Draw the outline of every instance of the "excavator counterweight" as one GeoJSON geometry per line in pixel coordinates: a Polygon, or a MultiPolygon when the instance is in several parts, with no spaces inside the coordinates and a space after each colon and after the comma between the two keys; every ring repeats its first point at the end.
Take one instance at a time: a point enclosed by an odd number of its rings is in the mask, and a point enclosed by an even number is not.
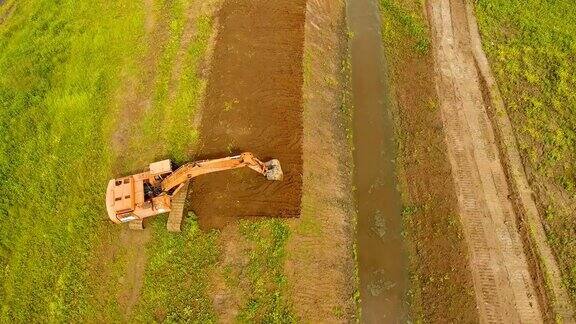
{"type": "Polygon", "coordinates": [[[106,196],[106,205],[109,218],[115,223],[130,223],[132,229],[142,229],[142,223],[145,218],[168,212],[170,212],[168,228],[172,231],[179,231],[183,208],[189,181],[194,178],[205,174],[247,167],[265,176],[267,180],[276,181],[282,180],[283,174],[279,161],[274,159],[264,163],[259,160],[251,153],[246,152],[236,156],[217,159],[197,161],[188,163],[173,171],[170,160],[164,160],[150,164],[147,171],[133,175],[110,180],[108,184],[106,196]]]}

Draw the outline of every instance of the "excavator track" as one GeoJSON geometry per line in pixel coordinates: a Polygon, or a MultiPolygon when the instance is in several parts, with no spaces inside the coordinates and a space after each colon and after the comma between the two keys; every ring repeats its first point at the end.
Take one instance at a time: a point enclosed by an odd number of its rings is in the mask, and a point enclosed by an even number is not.
{"type": "Polygon", "coordinates": [[[171,204],[171,211],[169,214],[167,225],[168,232],[181,232],[181,226],[186,205],[186,200],[190,181],[186,181],[183,186],[177,193],[173,198],[171,204]]]}
{"type": "Polygon", "coordinates": [[[137,220],[136,220],[129,222],[129,229],[134,230],[143,230],[144,228],[143,220],[139,219],[137,220]]]}

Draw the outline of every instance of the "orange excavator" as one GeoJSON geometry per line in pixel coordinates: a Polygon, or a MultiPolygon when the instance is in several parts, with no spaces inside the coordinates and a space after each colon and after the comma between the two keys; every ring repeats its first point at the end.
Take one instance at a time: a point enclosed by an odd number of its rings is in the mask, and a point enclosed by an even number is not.
{"type": "Polygon", "coordinates": [[[167,226],[169,231],[179,232],[189,183],[191,179],[205,174],[234,169],[247,167],[265,176],[267,180],[277,181],[282,180],[283,175],[279,160],[273,159],[265,163],[258,160],[252,153],[246,152],[236,156],[217,159],[197,161],[188,163],[173,171],[171,161],[167,160],[151,163],[147,171],[133,175],[110,180],[107,187],[106,202],[107,211],[110,219],[115,223],[129,223],[130,229],[143,229],[143,220],[148,217],[169,212],[168,222],[167,226]]]}

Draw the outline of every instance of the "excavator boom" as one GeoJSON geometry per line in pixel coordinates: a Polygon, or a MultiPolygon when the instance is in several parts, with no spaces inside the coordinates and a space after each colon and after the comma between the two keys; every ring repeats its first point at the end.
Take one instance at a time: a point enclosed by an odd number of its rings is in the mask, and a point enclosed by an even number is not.
{"type": "Polygon", "coordinates": [[[172,217],[173,200],[178,201],[176,209],[182,214],[181,201],[186,195],[183,191],[187,191],[189,181],[194,178],[206,174],[245,167],[249,168],[263,175],[269,180],[277,181],[283,179],[283,174],[279,161],[274,159],[265,163],[258,160],[252,153],[246,152],[236,156],[217,159],[197,161],[188,163],[172,172],[171,161],[167,160],[151,163],[147,171],[121,178],[110,180],[107,188],[106,201],[107,211],[110,219],[116,223],[130,222],[131,225],[139,224],[131,227],[141,227],[143,219],[163,213],[170,212],[172,217]]]}
{"type": "Polygon", "coordinates": [[[246,152],[236,156],[210,160],[206,160],[187,163],[179,168],[167,177],[161,184],[163,192],[168,192],[188,180],[201,175],[222,171],[240,168],[247,167],[267,177],[268,180],[282,180],[282,173],[278,161],[274,160],[264,163],[254,157],[252,153],[246,152]]]}

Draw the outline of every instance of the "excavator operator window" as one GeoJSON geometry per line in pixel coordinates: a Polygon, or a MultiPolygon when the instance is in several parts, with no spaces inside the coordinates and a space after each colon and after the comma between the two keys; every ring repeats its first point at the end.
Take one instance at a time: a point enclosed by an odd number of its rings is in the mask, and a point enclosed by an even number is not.
{"type": "Polygon", "coordinates": [[[144,193],[145,199],[143,200],[148,200],[154,197],[154,188],[150,184],[148,181],[144,181],[144,193]]]}
{"type": "Polygon", "coordinates": [[[130,183],[130,179],[129,178],[125,178],[124,180],[124,184],[126,184],[130,183]]]}

